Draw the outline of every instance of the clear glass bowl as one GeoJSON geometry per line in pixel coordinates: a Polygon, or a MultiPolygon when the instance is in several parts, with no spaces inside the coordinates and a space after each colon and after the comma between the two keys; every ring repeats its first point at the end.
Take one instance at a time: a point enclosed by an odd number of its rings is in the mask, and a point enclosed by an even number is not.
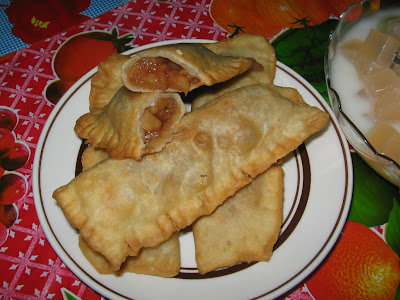
{"type": "Polygon", "coordinates": [[[337,118],[343,132],[351,145],[364,160],[379,174],[400,188],[400,166],[391,158],[381,154],[376,151],[363,134],[357,127],[342,108],[345,99],[340,98],[340,91],[336,91],[332,86],[332,78],[331,74],[332,60],[337,52],[338,43],[352,26],[363,18],[375,12],[371,7],[369,1],[363,1],[362,3],[356,4],[348,8],[339,18],[337,26],[331,35],[329,45],[325,57],[325,74],[328,91],[329,96],[334,113],[337,118]]]}

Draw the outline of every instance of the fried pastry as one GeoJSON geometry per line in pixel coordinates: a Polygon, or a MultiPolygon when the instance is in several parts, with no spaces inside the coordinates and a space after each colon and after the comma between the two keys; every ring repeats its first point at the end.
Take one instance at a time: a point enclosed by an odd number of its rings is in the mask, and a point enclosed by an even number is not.
{"type": "Polygon", "coordinates": [[[283,169],[279,166],[273,166],[263,173],[259,175],[248,185],[229,198],[210,215],[199,218],[192,226],[195,245],[195,253],[197,265],[200,275],[219,268],[233,266],[240,262],[269,261],[272,254],[273,247],[278,238],[282,221],[283,199],[283,169]]]}
{"type": "Polygon", "coordinates": [[[155,247],[170,237],[173,233],[190,225],[199,217],[210,214],[229,197],[241,188],[250,183],[252,178],[263,172],[278,160],[296,148],[312,134],[321,129],[328,122],[328,115],[318,108],[284,98],[269,85],[254,85],[244,87],[230,92],[183,116],[175,128],[171,142],[166,145],[163,151],[145,156],[139,161],[131,159],[107,159],[81,173],[68,184],[57,189],[53,194],[71,225],[79,230],[80,234],[92,249],[102,254],[110,264],[112,270],[118,270],[127,256],[135,256],[142,247],[155,247]]]}
{"type": "Polygon", "coordinates": [[[219,41],[215,43],[207,43],[202,45],[219,55],[230,56],[238,56],[252,58],[258,63],[262,65],[262,69],[256,70],[252,70],[251,74],[247,74],[241,77],[249,77],[255,80],[250,82],[252,84],[259,83],[272,84],[275,76],[277,59],[276,58],[275,50],[265,37],[261,35],[247,33],[243,33],[232,38],[219,41]]]}
{"type": "Polygon", "coordinates": [[[99,64],[96,74],[92,77],[91,82],[91,87],[89,97],[89,107],[90,111],[93,111],[102,108],[109,103],[112,98],[117,91],[123,86],[121,75],[121,68],[123,63],[127,61],[131,57],[124,55],[115,53],[110,55],[107,59],[99,64]]]}
{"type": "Polygon", "coordinates": [[[125,86],[130,90],[137,92],[162,91],[171,92],[180,92],[187,93],[195,88],[204,85],[210,86],[216,83],[225,81],[235,76],[244,72],[251,67],[253,60],[249,58],[226,56],[219,55],[199,44],[187,44],[184,43],[180,44],[161,46],[139,52],[122,65],[122,80],[125,86]]]}
{"type": "Polygon", "coordinates": [[[227,81],[219,83],[210,87],[203,87],[194,91],[195,95],[195,99],[192,104],[192,109],[200,106],[225,93],[244,86],[255,84],[272,84],[275,77],[276,69],[276,57],[275,50],[265,37],[261,35],[242,33],[230,39],[225,39],[215,43],[211,43],[203,44],[203,46],[211,50],[218,55],[231,56],[238,56],[252,58],[256,62],[245,72],[227,81]]]}
{"type": "Polygon", "coordinates": [[[179,232],[175,232],[171,237],[156,247],[152,248],[142,248],[136,257],[129,256],[122,266],[119,272],[130,272],[167,277],[173,277],[180,273],[180,255],[179,232]]]}
{"type": "Polygon", "coordinates": [[[128,256],[121,266],[119,270],[113,271],[109,263],[102,254],[91,249],[81,236],[79,238],[79,247],[86,258],[97,271],[102,274],[108,274],[137,273],[165,277],[173,277],[180,273],[180,254],[179,235],[176,231],[170,238],[154,248],[142,248],[137,256],[128,256]]]}
{"type": "Polygon", "coordinates": [[[81,158],[82,169],[84,170],[89,168],[106,159],[110,157],[106,151],[105,150],[101,148],[97,148],[89,145],[83,152],[81,158]]]}
{"type": "Polygon", "coordinates": [[[177,93],[163,93],[159,92],[147,93],[133,93],[122,86],[107,105],[102,108],[88,113],[80,117],[77,121],[75,127],[75,131],[78,136],[84,139],[95,147],[105,148],[110,156],[117,159],[128,158],[140,159],[143,155],[160,151],[172,138],[172,131],[174,127],[186,111],[186,107],[177,93]]]}
{"type": "MultiPolygon", "coordinates": [[[[172,277],[177,275],[180,270],[180,251],[179,234],[175,233],[170,238],[154,248],[142,248],[137,256],[128,256],[118,271],[114,272],[109,263],[102,254],[91,249],[81,236],[79,238],[79,246],[83,254],[97,271],[102,274],[106,274],[131,272],[166,277],[172,277]]],[[[81,158],[83,170],[85,170],[110,157],[104,149],[96,148],[92,146],[88,146],[84,151],[81,158]]]]}
{"type": "MultiPolygon", "coordinates": [[[[304,103],[304,101],[302,97],[299,92],[295,89],[294,88],[278,86],[271,84],[267,85],[271,92],[280,97],[289,99],[293,102],[299,104],[304,103]]],[[[215,99],[211,97],[211,93],[210,95],[209,93],[210,97],[206,97],[202,98],[199,102],[197,98],[195,98],[190,110],[194,110],[202,106],[215,99]]]]}

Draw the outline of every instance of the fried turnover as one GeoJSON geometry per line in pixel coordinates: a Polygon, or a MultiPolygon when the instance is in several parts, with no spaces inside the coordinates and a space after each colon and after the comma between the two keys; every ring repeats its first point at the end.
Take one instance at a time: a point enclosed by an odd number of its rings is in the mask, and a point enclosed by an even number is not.
{"type": "Polygon", "coordinates": [[[271,84],[273,81],[275,76],[277,59],[276,58],[275,50],[265,37],[261,35],[246,33],[237,35],[233,38],[221,40],[215,43],[207,43],[202,45],[219,55],[230,56],[236,56],[252,58],[258,63],[262,65],[262,69],[257,70],[257,68],[253,69],[253,72],[243,73],[242,80],[246,77],[253,80],[256,76],[256,82],[252,81],[251,84],[258,83],[271,84]]]}
{"type": "MultiPolygon", "coordinates": [[[[267,85],[271,92],[277,95],[280,97],[289,99],[293,102],[299,104],[304,103],[304,101],[302,97],[298,91],[296,89],[288,87],[284,87],[271,84],[267,85]]],[[[194,110],[210,102],[216,98],[209,97],[205,97],[200,100],[202,101],[197,101],[198,99],[199,98],[195,98],[193,103],[190,110],[194,110]]]]}
{"type": "Polygon", "coordinates": [[[109,103],[112,98],[117,91],[123,86],[121,75],[121,68],[123,63],[127,61],[131,57],[124,55],[115,53],[110,55],[107,59],[99,64],[96,74],[92,77],[91,82],[91,87],[89,97],[89,107],[90,111],[93,111],[102,108],[109,103]]]}
{"type": "Polygon", "coordinates": [[[253,85],[234,90],[185,115],[176,127],[172,141],[166,145],[163,151],[145,156],[139,161],[128,159],[121,160],[107,159],[81,173],[68,184],[57,189],[53,194],[71,225],[77,228],[86,242],[93,250],[102,254],[110,264],[112,270],[118,270],[127,256],[135,256],[142,247],[155,247],[167,239],[175,232],[190,225],[199,217],[210,214],[229,197],[244,186],[250,183],[252,178],[263,172],[278,160],[296,148],[309,136],[323,127],[328,122],[328,115],[320,109],[282,97],[269,85],[253,85]]]}
{"type": "Polygon", "coordinates": [[[85,170],[110,157],[107,152],[103,149],[102,148],[98,148],[89,145],[83,152],[81,158],[82,169],[85,170]]]}
{"type": "Polygon", "coordinates": [[[139,52],[122,65],[122,80],[124,84],[129,90],[137,92],[162,91],[171,92],[180,92],[187,93],[195,88],[204,85],[210,86],[216,83],[225,81],[235,76],[244,72],[251,67],[253,60],[249,58],[226,56],[219,55],[199,44],[182,44],[161,46],[139,52]]]}
{"type": "Polygon", "coordinates": [[[201,275],[219,268],[233,266],[240,262],[269,261],[272,254],[273,247],[277,240],[279,235],[283,212],[283,169],[279,166],[273,166],[263,173],[259,175],[248,185],[229,198],[210,215],[201,217],[192,224],[195,246],[195,251],[197,266],[201,275]]]}
{"type": "Polygon", "coordinates": [[[105,148],[110,156],[117,159],[128,158],[140,159],[145,154],[161,151],[165,145],[171,140],[173,128],[181,118],[187,109],[177,93],[162,93],[158,92],[150,93],[133,93],[122,86],[107,105],[102,108],[88,113],[80,117],[77,121],[75,127],[75,131],[78,136],[84,139],[95,147],[105,148]]]}
{"type": "Polygon", "coordinates": [[[79,240],[79,247],[86,258],[97,271],[102,274],[112,274],[135,273],[165,277],[173,277],[180,273],[180,252],[179,235],[177,231],[167,240],[163,242],[158,246],[154,248],[144,248],[140,250],[137,256],[128,256],[121,266],[119,270],[115,271],[111,268],[111,266],[104,256],[98,252],[93,251],[83,239],[80,235],[79,240]]]}
{"type": "Polygon", "coordinates": [[[215,43],[201,44],[205,47],[209,49],[218,55],[247,57],[255,60],[255,63],[245,72],[225,82],[219,83],[209,88],[207,86],[194,91],[195,95],[195,99],[192,104],[192,109],[200,106],[225,93],[244,86],[261,83],[262,84],[272,84],[275,77],[276,69],[276,57],[275,50],[266,39],[264,36],[245,33],[244,34],[240,34],[230,39],[225,39],[215,43]]]}
{"type": "MultiPolygon", "coordinates": [[[[131,272],[166,277],[172,277],[177,275],[180,270],[180,251],[179,234],[175,233],[167,240],[163,242],[158,246],[153,248],[142,248],[137,256],[128,256],[118,271],[113,271],[109,263],[102,254],[91,249],[81,236],[79,238],[79,246],[83,254],[97,271],[102,274],[111,274],[115,273],[119,274],[131,272]]],[[[85,170],[110,157],[104,149],[88,146],[84,151],[81,158],[83,170],[85,170]]]]}

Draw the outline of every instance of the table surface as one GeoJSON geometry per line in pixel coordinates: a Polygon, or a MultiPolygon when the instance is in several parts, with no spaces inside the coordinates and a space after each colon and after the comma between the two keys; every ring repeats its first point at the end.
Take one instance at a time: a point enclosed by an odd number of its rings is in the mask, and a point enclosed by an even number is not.
{"type": "MultiPolygon", "coordinates": [[[[261,18],[253,3],[260,3],[268,1],[227,1],[221,6],[222,0],[192,0],[158,1],[154,0],[110,1],[110,7],[100,13],[88,14],[88,8],[97,1],[69,1],[67,5],[61,0],[27,2],[14,0],[11,6],[10,1],[3,1],[2,8],[10,18],[9,30],[13,29],[13,39],[22,39],[13,52],[2,49],[0,60],[0,114],[16,115],[16,125],[0,122],[0,221],[0,299],[102,299],[101,295],[92,290],[66,267],[51,247],[42,230],[35,210],[32,183],[33,162],[40,134],[51,112],[67,88],[111,53],[160,41],[179,39],[200,39],[221,40],[245,32],[263,33],[275,48],[279,60],[304,77],[329,102],[324,79],[323,59],[329,36],[336,23],[336,19],[351,1],[333,1],[321,2],[318,13],[310,7],[294,5],[294,1],[270,1],[271,18],[261,18]],[[13,194],[22,192],[3,187],[10,175],[23,178],[26,185],[20,199],[12,199],[13,194]],[[7,164],[7,155],[4,151],[12,143],[16,154],[26,158],[22,163],[13,161],[7,164]],[[75,43],[70,42],[73,36],[96,32],[111,38],[100,40],[86,37],[75,43]],[[69,69],[56,69],[57,59],[68,60],[71,64],[69,69]],[[111,39],[118,40],[121,47],[114,48],[111,39]],[[9,142],[6,135],[12,131],[13,142],[9,142]],[[283,10],[279,4],[284,2],[287,6],[283,10]],[[290,20],[295,15],[297,21],[290,20]],[[49,14],[53,19],[48,22],[49,14]]],[[[352,227],[354,222],[370,229],[371,234],[380,237],[389,248],[379,254],[383,258],[400,254],[400,209],[398,188],[379,177],[352,151],[354,175],[354,189],[351,209],[345,227],[352,227]]],[[[332,268],[329,259],[322,263],[321,269],[285,295],[281,295],[281,299],[333,299],[322,291],[314,291],[306,284],[321,275],[322,270],[332,268]]],[[[358,256],[359,241],[354,239],[348,250],[358,256]]],[[[2,35],[12,35],[11,31],[5,32],[3,27],[2,35]]],[[[343,242],[339,238],[338,247],[343,242]]],[[[383,282],[376,286],[384,286],[383,282]]]]}

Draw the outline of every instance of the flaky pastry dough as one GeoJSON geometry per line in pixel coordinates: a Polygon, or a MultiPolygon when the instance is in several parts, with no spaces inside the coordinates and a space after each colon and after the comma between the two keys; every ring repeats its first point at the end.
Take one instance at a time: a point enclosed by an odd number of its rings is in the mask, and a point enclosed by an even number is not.
{"type": "Polygon", "coordinates": [[[210,87],[203,87],[195,91],[195,99],[192,104],[192,110],[225,93],[244,86],[256,84],[272,84],[275,77],[277,60],[275,50],[264,36],[246,33],[242,33],[230,39],[226,39],[213,43],[202,44],[207,48],[219,55],[230,56],[236,56],[252,58],[255,62],[247,71],[227,81],[219,83],[210,87]]]}
{"type": "Polygon", "coordinates": [[[86,140],[95,147],[105,148],[110,156],[117,159],[128,158],[140,159],[145,154],[157,152],[162,150],[166,143],[170,142],[172,135],[172,131],[187,109],[177,93],[162,93],[158,92],[148,93],[133,93],[122,86],[107,105],[102,108],[88,113],[80,117],[77,121],[75,127],[75,131],[78,136],[86,140]]]}
{"type": "Polygon", "coordinates": [[[251,67],[254,61],[250,58],[219,55],[199,44],[192,44],[180,43],[182,44],[165,45],[142,51],[133,55],[129,60],[122,65],[122,80],[125,86],[129,89],[136,92],[147,92],[157,90],[172,92],[182,92],[186,93],[200,86],[206,85],[208,86],[225,81],[244,72],[251,67]]]}
{"type": "Polygon", "coordinates": [[[110,56],[104,61],[99,64],[96,74],[92,77],[91,82],[91,87],[89,97],[89,107],[90,111],[93,111],[102,108],[109,103],[112,98],[117,91],[123,86],[121,75],[121,68],[123,63],[127,61],[130,57],[126,55],[114,53],[110,56]]]}
{"type": "Polygon", "coordinates": [[[269,261],[272,255],[273,247],[279,236],[283,211],[283,169],[279,166],[273,166],[258,176],[248,185],[229,198],[210,215],[201,217],[192,224],[195,247],[197,265],[200,275],[219,268],[232,266],[242,262],[269,261]]]}
{"type": "MultiPolygon", "coordinates": [[[[136,256],[128,256],[121,266],[119,270],[113,271],[110,264],[102,254],[91,249],[81,236],[79,239],[79,246],[83,254],[97,271],[102,274],[119,274],[132,272],[165,277],[172,277],[177,275],[180,270],[180,251],[179,234],[175,233],[167,240],[156,247],[150,248],[142,248],[136,256]]],[[[88,146],[83,152],[81,160],[83,171],[110,157],[104,149],[96,148],[92,146],[88,146]]]]}
{"type": "Polygon", "coordinates": [[[112,270],[118,270],[127,256],[135,256],[142,247],[155,247],[170,237],[173,233],[190,225],[200,217],[211,213],[229,197],[277,161],[295,149],[312,134],[320,130],[327,122],[329,118],[326,113],[315,107],[285,98],[269,85],[254,85],[241,88],[228,93],[185,115],[174,129],[174,137],[161,152],[144,156],[140,161],[129,159],[118,160],[108,159],[83,172],[66,185],[57,189],[53,194],[68,220],[79,232],[90,247],[104,256],[110,264],[112,270]]]}

